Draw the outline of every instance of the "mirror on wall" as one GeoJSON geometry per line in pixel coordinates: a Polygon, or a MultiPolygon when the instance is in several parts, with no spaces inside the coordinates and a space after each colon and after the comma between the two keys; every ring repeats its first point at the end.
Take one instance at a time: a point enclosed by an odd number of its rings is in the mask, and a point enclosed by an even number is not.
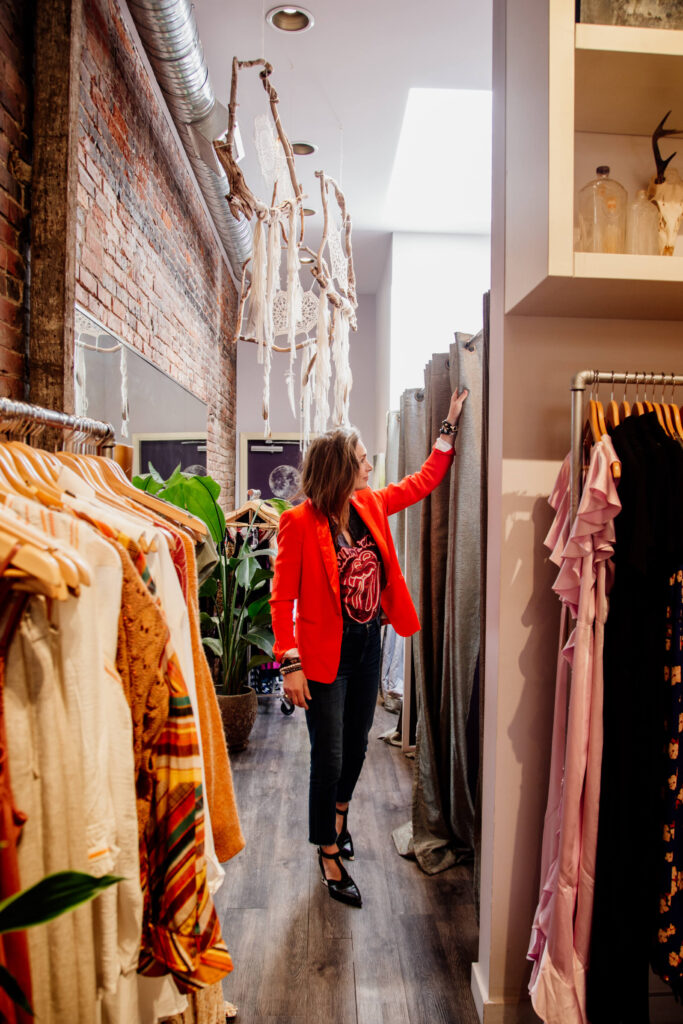
{"type": "Polygon", "coordinates": [[[132,471],[146,473],[150,461],[162,476],[168,477],[177,465],[198,472],[206,472],[207,405],[150,361],[80,308],[75,308],[75,414],[112,423],[115,430],[117,444],[132,446],[132,471]]]}

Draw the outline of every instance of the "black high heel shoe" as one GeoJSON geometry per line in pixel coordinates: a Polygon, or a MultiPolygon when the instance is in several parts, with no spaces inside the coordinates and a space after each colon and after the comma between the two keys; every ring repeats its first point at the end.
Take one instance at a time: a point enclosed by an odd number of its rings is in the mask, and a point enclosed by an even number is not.
{"type": "Polygon", "coordinates": [[[336,900],[358,908],[362,907],[362,897],[357,887],[343,865],[339,853],[330,854],[323,852],[322,848],[318,846],[318,855],[323,884],[328,888],[329,895],[336,900]],[[323,858],[335,861],[340,869],[341,878],[337,880],[327,878],[324,871],[323,858]]]}
{"type": "Polygon", "coordinates": [[[336,837],[336,841],[341,857],[350,861],[355,859],[352,837],[348,831],[347,825],[348,809],[342,811],[336,807],[336,814],[343,816],[343,824],[341,830],[336,837]]]}

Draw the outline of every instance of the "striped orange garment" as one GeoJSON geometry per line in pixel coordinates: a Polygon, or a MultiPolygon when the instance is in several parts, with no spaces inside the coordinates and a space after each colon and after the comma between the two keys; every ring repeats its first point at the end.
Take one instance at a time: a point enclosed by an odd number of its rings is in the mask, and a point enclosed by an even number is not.
{"type": "MultiPolygon", "coordinates": [[[[142,940],[138,972],[152,977],[172,973],[180,991],[189,992],[214,984],[232,970],[232,960],[222,937],[220,925],[208,887],[205,854],[205,823],[201,766],[197,727],[188,693],[177,658],[172,649],[169,634],[160,668],[169,688],[169,714],[165,725],[153,746],[154,790],[148,823],[140,842],[141,882],[144,900],[142,940]]],[[[157,592],[144,555],[136,543],[122,533],[116,539],[126,548],[152,596],[157,592]]]]}
{"type": "Polygon", "coordinates": [[[213,984],[232,970],[232,961],[222,938],[219,921],[207,885],[204,851],[204,817],[200,759],[196,727],[188,694],[176,658],[168,649],[163,665],[170,692],[169,717],[155,747],[155,792],[151,815],[143,839],[148,868],[143,881],[144,909],[142,949],[137,971],[148,976],[172,973],[180,990],[186,992],[213,984]]]}

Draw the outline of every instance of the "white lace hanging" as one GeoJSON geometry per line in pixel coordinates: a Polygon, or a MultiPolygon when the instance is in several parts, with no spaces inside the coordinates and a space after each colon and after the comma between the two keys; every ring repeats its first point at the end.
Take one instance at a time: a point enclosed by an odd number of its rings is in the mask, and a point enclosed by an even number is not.
{"type": "Polygon", "coordinates": [[[127,355],[126,346],[122,344],[120,347],[120,365],[121,387],[121,408],[122,414],[121,435],[125,438],[129,438],[129,426],[130,416],[129,401],[128,378],[127,355]]]}
{"type": "Polygon", "coordinates": [[[75,390],[74,399],[76,416],[83,417],[87,415],[88,404],[87,393],[87,378],[86,367],[85,346],[80,337],[80,333],[77,333],[75,341],[75,390]]]}
{"type": "Polygon", "coordinates": [[[345,303],[341,309],[337,309],[334,319],[334,328],[332,350],[332,356],[335,370],[334,407],[333,421],[336,426],[349,426],[349,410],[350,394],[352,386],[352,377],[349,360],[349,332],[350,328],[349,315],[351,311],[349,304],[345,303]]]}
{"type": "Polygon", "coordinates": [[[321,288],[318,301],[318,310],[315,373],[315,387],[314,391],[315,403],[314,429],[318,432],[324,432],[327,428],[327,423],[329,416],[329,400],[328,396],[331,372],[329,337],[329,320],[327,290],[321,288]]]}
{"type": "Polygon", "coordinates": [[[290,208],[288,222],[287,275],[286,302],[287,333],[289,348],[289,366],[285,377],[288,397],[292,414],[296,418],[296,409],[294,393],[294,367],[296,359],[296,343],[297,325],[301,317],[303,294],[299,276],[300,270],[300,265],[296,235],[296,220],[297,208],[293,203],[290,208]]]}
{"type": "Polygon", "coordinates": [[[264,323],[267,274],[267,261],[266,228],[261,218],[257,216],[253,239],[252,273],[246,336],[255,338],[258,344],[257,361],[263,363],[264,323]]]}
{"type": "Polygon", "coordinates": [[[315,349],[314,342],[302,349],[301,372],[301,386],[300,390],[301,398],[301,449],[305,453],[310,442],[312,397],[316,379],[315,362],[311,363],[315,349]]]}
{"type": "Polygon", "coordinates": [[[254,140],[260,169],[267,190],[267,202],[271,203],[276,183],[277,185],[277,198],[280,203],[294,197],[285,154],[273,122],[271,115],[263,114],[256,117],[254,123],[254,140]]]}
{"type": "Polygon", "coordinates": [[[327,240],[330,260],[330,268],[332,277],[335,278],[341,290],[348,293],[348,262],[342,244],[341,233],[335,222],[333,215],[330,215],[327,240]]]}

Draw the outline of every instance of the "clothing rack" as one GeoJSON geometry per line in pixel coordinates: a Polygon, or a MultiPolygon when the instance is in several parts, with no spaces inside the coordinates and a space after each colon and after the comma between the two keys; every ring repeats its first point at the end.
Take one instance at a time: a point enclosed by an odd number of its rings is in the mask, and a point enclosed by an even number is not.
{"type": "Polygon", "coordinates": [[[623,372],[584,370],[577,373],[573,379],[571,387],[572,396],[571,429],[572,444],[571,449],[571,474],[570,478],[571,516],[570,523],[574,521],[578,508],[581,490],[582,475],[583,413],[584,393],[588,385],[611,384],[658,386],[683,386],[683,376],[671,373],[623,372]]]}
{"type": "Polygon", "coordinates": [[[5,432],[8,426],[26,423],[26,433],[31,434],[33,429],[55,428],[70,432],[84,439],[91,439],[95,441],[97,449],[113,449],[115,442],[115,431],[112,425],[105,422],[58,412],[27,403],[0,397],[0,433],[5,432]]]}

